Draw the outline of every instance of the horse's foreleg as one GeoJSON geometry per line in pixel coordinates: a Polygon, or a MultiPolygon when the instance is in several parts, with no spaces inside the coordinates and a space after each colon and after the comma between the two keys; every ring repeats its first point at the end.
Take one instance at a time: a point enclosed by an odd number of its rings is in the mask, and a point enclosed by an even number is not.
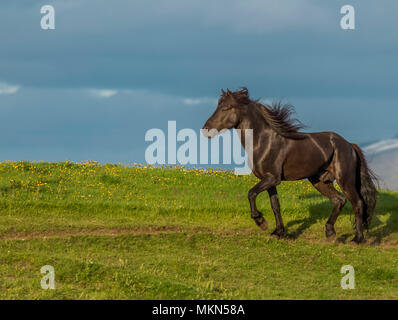
{"type": "Polygon", "coordinates": [[[268,189],[268,193],[270,198],[271,206],[274,213],[276,223],[276,227],[274,231],[270,234],[276,238],[280,238],[285,236],[285,229],[280,211],[280,207],[277,190],[275,186],[268,189]]]}
{"type": "Polygon", "coordinates": [[[257,210],[256,203],[256,199],[258,195],[259,194],[264,191],[276,186],[276,185],[280,182],[271,175],[269,175],[264,178],[251,189],[250,189],[248,193],[248,197],[251,209],[251,216],[254,220],[255,222],[261,229],[266,230],[268,227],[268,222],[264,218],[261,212],[257,210]]]}

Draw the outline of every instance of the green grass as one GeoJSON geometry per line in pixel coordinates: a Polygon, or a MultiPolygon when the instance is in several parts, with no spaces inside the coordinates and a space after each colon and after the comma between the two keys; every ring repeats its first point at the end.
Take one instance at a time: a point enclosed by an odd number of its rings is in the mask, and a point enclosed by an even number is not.
{"type": "Polygon", "coordinates": [[[288,239],[276,240],[269,236],[275,224],[267,194],[261,194],[257,199],[258,206],[270,224],[270,230],[263,232],[254,223],[250,217],[247,192],[258,180],[252,176],[236,176],[229,172],[194,170],[181,168],[167,169],[98,164],[93,162],[78,164],[68,162],[57,163],[6,162],[0,165],[0,298],[5,299],[342,299],[398,299],[398,193],[381,191],[374,221],[367,235],[367,244],[358,246],[348,244],[353,235],[351,207],[348,203],[336,223],[337,237],[336,241],[326,241],[324,234],[324,225],[332,209],[329,200],[319,195],[307,181],[282,183],[278,188],[284,222],[287,228],[288,239]],[[343,265],[351,265],[355,268],[356,290],[343,290],[340,286],[341,275],[340,270],[343,265]],[[55,269],[55,290],[42,290],[40,267],[51,264],[55,269]]]}

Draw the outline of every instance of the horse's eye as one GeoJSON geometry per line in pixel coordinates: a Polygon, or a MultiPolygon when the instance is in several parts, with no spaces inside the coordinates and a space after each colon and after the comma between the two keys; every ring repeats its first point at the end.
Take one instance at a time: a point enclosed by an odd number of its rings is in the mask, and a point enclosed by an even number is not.
{"type": "Polygon", "coordinates": [[[226,106],[228,107],[224,107],[220,110],[225,111],[232,109],[232,107],[230,106],[226,106]]]}

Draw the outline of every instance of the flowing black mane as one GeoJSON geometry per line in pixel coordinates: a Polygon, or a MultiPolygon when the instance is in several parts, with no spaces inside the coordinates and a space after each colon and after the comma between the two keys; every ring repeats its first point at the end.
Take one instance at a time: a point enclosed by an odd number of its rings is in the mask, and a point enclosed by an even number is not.
{"type": "Polygon", "coordinates": [[[306,127],[297,119],[291,117],[295,112],[294,107],[289,104],[283,104],[279,101],[277,102],[273,102],[272,105],[264,104],[260,103],[259,100],[254,100],[250,99],[247,88],[243,87],[240,91],[234,92],[234,97],[241,103],[246,104],[250,104],[255,107],[259,109],[260,113],[271,128],[276,132],[282,136],[286,138],[295,139],[304,139],[306,135],[298,131],[306,127]]]}
{"type": "Polygon", "coordinates": [[[295,112],[293,106],[289,104],[282,105],[280,101],[271,103],[273,105],[262,104],[255,100],[255,104],[261,111],[261,113],[266,121],[272,129],[282,136],[286,138],[295,139],[304,139],[306,135],[298,131],[305,127],[300,121],[290,116],[295,112]]]}

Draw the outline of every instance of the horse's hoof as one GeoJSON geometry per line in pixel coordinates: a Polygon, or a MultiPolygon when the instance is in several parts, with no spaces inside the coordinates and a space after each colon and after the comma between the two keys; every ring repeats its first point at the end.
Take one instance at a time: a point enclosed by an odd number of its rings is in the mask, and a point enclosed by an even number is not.
{"type": "Polygon", "coordinates": [[[275,229],[271,234],[271,238],[272,237],[276,239],[280,239],[286,237],[286,234],[284,229],[282,230],[275,229]]]}
{"type": "Polygon", "coordinates": [[[336,233],[334,229],[329,229],[327,228],[325,232],[325,234],[328,239],[330,238],[334,238],[336,235],[336,233]]]}
{"type": "Polygon", "coordinates": [[[255,219],[256,224],[263,230],[266,231],[268,228],[268,224],[267,220],[262,217],[255,219]]]}
{"type": "Polygon", "coordinates": [[[325,234],[327,238],[333,237],[336,236],[336,233],[333,225],[331,224],[326,223],[325,228],[325,234]]]}
{"type": "Polygon", "coordinates": [[[355,236],[351,241],[352,244],[356,244],[357,245],[366,243],[366,241],[364,237],[359,237],[355,236]]]}

